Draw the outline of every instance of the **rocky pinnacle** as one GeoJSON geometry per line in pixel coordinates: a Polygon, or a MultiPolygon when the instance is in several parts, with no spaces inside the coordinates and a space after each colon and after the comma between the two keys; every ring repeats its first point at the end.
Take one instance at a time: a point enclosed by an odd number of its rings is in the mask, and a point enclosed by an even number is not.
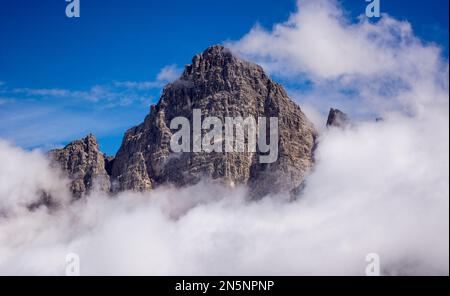
{"type": "Polygon", "coordinates": [[[105,158],[104,154],[100,152],[96,138],[91,134],[86,137],[86,138],[72,142],[63,148],[50,151],[49,154],[50,158],[59,165],[71,180],[71,189],[74,199],[79,199],[96,187],[105,192],[110,192],[110,178],[106,171],[105,158]]]}
{"type": "Polygon", "coordinates": [[[329,127],[336,127],[343,128],[349,125],[350,121],[347,115],[343,112],[338,109],[335,109],[331,108],[328,117],[326,126],[329,127]]]}

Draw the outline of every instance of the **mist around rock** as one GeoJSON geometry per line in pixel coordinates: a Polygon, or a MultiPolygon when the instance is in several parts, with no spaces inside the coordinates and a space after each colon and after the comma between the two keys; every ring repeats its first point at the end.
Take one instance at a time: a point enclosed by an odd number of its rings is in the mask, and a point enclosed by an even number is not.
{"type": "Polygon", "coordinates": [[[448,130],[443,129],[449,118],[435,116],[422,120],[400,117],[381,122],[362,123],[350,130],[333,129],[322,136],[316,156],[317,162],[299,199],[292,202],[282,196],[270,196],[258,201],[249,201],[246,188],[229,189],[206,181],[185,189],[163,188],[146,193],[125,192],[112,199],[100,191],[94,192],[85,199],[71,204],[67,181],[57,175],[43,155],[38,152],[25,152],[4,142],[0,144],[1,207],[3,214],[0,219],[0,274],[63,275],[65,271],[65,257],[69,252],[80,255],[82,275],[311,275],[364,275],[367,254],[375,252],[380,255],[383,274],[394,275],[448,275],[448,191],[448,130]],[[29,213],[26,205],[44,189],[57,196],[59,207],[51,211],[43,206],[29,213]]]}

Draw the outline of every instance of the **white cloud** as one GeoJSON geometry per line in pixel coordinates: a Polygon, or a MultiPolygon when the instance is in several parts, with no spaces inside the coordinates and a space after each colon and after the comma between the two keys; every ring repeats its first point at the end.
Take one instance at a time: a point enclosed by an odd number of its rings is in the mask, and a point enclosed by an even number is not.
{"type": "Polygon", "coordinates": [[[385,15],[377,24],[370,24],[365,17],[357,24],[351,23],[345,19],[344,13],[335,1],[318,0],[314,1],[308,0],[303,1],[299,0],[299,10],[291,16],[287,22],[275,25],[272,31],[267,31],[256,25],[253,30],[237,42],[228,44],[237,52],[265,64],[271,71],[285,75],[305,73],[319,79],[335,79],[342,75],[362,74],[367,75],[381,74],[394,69],[401,63],[398,59],[410,59],[409,52],[397,51],[411,46],[411,42],[418,42],[413,38],[411,27],[408,22],[399,22],[385,15]]]}
{"type": "Polygon", "coordinates": [[[58,198],[60,203],[67,203],[69,195],[65,180],[59,176],[59,171],[51,169],[47,159],[40,151],[26,152],[19,148],[13,147],[0,139],[0,160],[2,163],[2,169],[0,169],[0,213],[5,213],[14,215],[22,212],[26,210],[26,206],[38,200],[44,189],[48,193],[53,195],[58,198]]]}
{"type": "Polygon", "coordinates": [[[117,87],[132,89],[145,90],[157,88],[161,88],[168,83],[172,82],[178,79],[181,74],[183,69],[177,67],[177,65],[169,65],[162,68],[154,81],[144,81],[140,82],[132,81],[118,81],[113,84],[117,87]]]}
{"type": "Polygon", "coordinates": [[[257,25],[240,40],[227,44],[237,54],[261,64],[272,73],[290,80],[310,79],[314,85],[313,91],[302,95],[311,96],[320,101],[329,100],[314,95],[319,94],[335,97],[342,90],[354,90],[359,97],[358,103],[364,103],[353,108],[363,108],[369,104],[377,112],[381,113],[401,108],[408,112],[420,112],[423,105],[440,100],[442,104],[447,104],[447,98],[440,95],[448,88],[448,62],[442,60],[440,49],[434,45],[427,45],[414,36],[410,23],[398,21],[385,14],[377,23],[371,23],[362,15],[358,23],[351,23],[336,1],[317,0],[299,0],[298,4],[299,8],[286,22],[275,25],[270,32],[257,25]]]}
{"type": "Polygon", "coordinates": [[[382,271],[386,274],[448,274],[448,193],[448,124],[448,117],[432,118],[422,121],[400,117],[386,122],[365,124],[346,131],[332,130],[323,136],[317,154],[317,166],[309,179],[301,200],[290,203],[277,196],[249,203],[244,189],[228,189],[206,183],[180,190],[164,188],[145,194],[124,193],[113,199],[96,192],[83,201],[62,207],[59,211],[48,213],[44,208],[32,213],[24,213],[24,201],[32,201],[40,190],[59,190],[62,186],[38,152],[27,153],[4,144],[0,145],[0,160],[10,165],[0,167],[1,185],[0,201],[9,196],[6,209],[15,209],[16,216],[0,220],[0,274],[35,274],[60,275],[64,273],[65,256],[70,252],[79,253],[81,260],[81,272],[85,275],[282,275],[364,275],[365,255],[374,252],[380,254],[382,271]],[[441,134],[435,135],[436,128],[443,129],[441,134]]]}
{"type": "Polygon", "coordinates": [[[160,72],[157,76],[157,80],[159,81],[166,82],[171,82],[179,78],[181,74],[183,69],[176,67],[178,66],[174,64],[174,65],[165,66],[160,72]]]}
{"type": "Polygon", "coordinates": [[[89,101],[94,103],[98,102],[113,101],[121,105],[122,93],[117,92],[108,86],[94,85],[89,90],[85,91],[64,89],[60,89],[56,88],[51,89],[41,88],[43,89],[20,88],[13,89],[11,93],[18,94],[24,94],[28,96],[35,97],[45,97],[66,98],[70,98],[80,100],[84,100],[89,101]]]}

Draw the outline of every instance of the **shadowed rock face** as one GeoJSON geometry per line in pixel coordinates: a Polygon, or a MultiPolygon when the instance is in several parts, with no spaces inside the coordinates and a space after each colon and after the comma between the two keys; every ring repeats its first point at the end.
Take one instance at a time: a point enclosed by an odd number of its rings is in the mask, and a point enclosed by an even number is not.
{"type": "Polygon", "coordinates": [[[105,158],[103,153],[99,149],[96,139],[93,135],[88,135],[86,138],[72,142],[62,149],[53,150],[49,152],[49,156],[55,163],[59,165],[72,181],[70,189],[72,192],[74,199],[78,199],[82,197],[96,186],[101,190],[106,192],[110,192],[110,180],[105,168],[105,158]]]}
{"type": "Polygon", "coordinates": [[[329,127],[336,127],[343,128],[347,127],[350,123],[350,121],[347,115],[343,112],[337,109],[335,109],[331,108],[328,117],[326,126],[329,127]]]}
{"type": "Polygon", "coordinates": [[[180,79],[166,86],[158,104],[151,107],[151,111],[143,123],[127,131],[112,166],[111,175],[114,191],[133,190],[140,191],[149,190],[163,184],[172,184],[178,186],[194,184],[206,177],[232,186],[240,184],[249,185],[256,196],[283,191],[290,191],[298,187],[313,164],[313,150],[316,134],[315,130],[300,108],[288,96],[283,87],[273,81],[266,75],[261,67],[242,60],[234,56],[226,49],[221,46],[212,46],[201,54],[194,57],[191,64],[186,67],[180,79]],[[189,119],[192,127],[193,109],[201,109],[203,118],[207,116],[216,116],[224,122],[224,117],[266,117],[279,117],[279,157],[275,163],[267,164],[259,163],[258,153],[208,153],[204,152],[172,154],[170,147],[171,137],[176,130],[170,130],[170,123],[173,118],[182,116],[189,119]]]}

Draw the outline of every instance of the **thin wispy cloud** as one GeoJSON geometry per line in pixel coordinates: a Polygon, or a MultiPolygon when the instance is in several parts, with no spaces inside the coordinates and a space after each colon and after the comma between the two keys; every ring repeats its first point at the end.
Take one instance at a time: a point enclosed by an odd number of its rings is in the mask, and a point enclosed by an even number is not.
{"type": "Polygon", "coordinates": [[[181,71],[174,65],[163,67],[153,82],[113,82],[101,85],[94,85],[86,90],[59,88],[29,88],[25,87],[11,88],[5,82],[0,85],[1,92],[0,101],[0,117],[2,123],[0,127],[0,137],[26,148],[43,147],[63,143],[91,132],[101,135],[108,134],[115,132],[119,135],[133,124],[137,124],[138,118],[132,114],[138,114],[142,117],[147,112],[150,105],[160,93],[162,87],[169,82],[175,80],[181,71]],[[115,114],[115,120],[111,121],[111,114],[115,114]],[[129,119],[136,117],[134,121],[129,119]]]}
{"type": "Polygon", "coordinates": [[[173,82],[174,80],[178,79],[184,69],[177,67],[177,65],[173,64],[174,65],[169,65],[164,67],[159,73],[157,76],[157,81],[169,82],[173,82]]]}
{"type": "MultiPolygon", "coordinates": [[[[144,103],[148,102],[149,94],[144,91],[149,90],[161,89],[168,83],[177,79],[183,70],[174,65],[169,65],[161,69],[154,81],[145,81],[141,82],[127,81],[116,81],[109,84],[101,85],[95,85],[87,90],[77,90],[58,88],[20,88],[8,89],[6,88],[2,91],[11,95],[23,95],[27,97],[35,97],[63,99],[70,99],[83,101],[87,101],[93,103],[102,103],[104,107],[109,108],[117,106],[126,106],[135,103],[144,103]]],[[[7,86],[3,82],[0,86],[7,86]]]]}
{"type": "Polygon", "coordinates": [[[133,89],[142,90],[146,90],[165,87],[163,86],[168,83],[172,82],[177,79],[178,79],[181,74],[183,69],[176,66],[178,65],[168,65],[161,69],[156,78],[156,80],[152,81],[143,81],[139,82],[135,81],[118,81],[114,82],[114,86],[121,88],[133,89]]]}
{"type": "Polygon", "coordinates": [[[19,88],[13,89],[11,93],[16,94],[21,94],[30,97],[45,97],[66,98],[71,98],[90,101],[94,102],[98,102],[100,99],[99,95],[102,95],[105,99],[105,92],[100,90],[101,86],[95,86],[88,91],[74,91],[67,89],[39,89],[23,88],[19,88]]]}
{"type": "Polygon", "coordinates": [[[117,89],[110,85],[96,85],[85,91],[81,90],[59,89],[45,89],[17,88],[12,90],[10,94],[23,95],[27,97],[40,97],[44,98],[67,99],[79,100],[80,102],[85,101],[93,103],[103,103],[102,107],[125,106],[135,102],[143,101],[145,94],[125,92],[117,89]]]}
{"type": "Polygon", "coordinates": [[[0,105],[4,105],[11,102],[13,100],[6,98],[0,97],[0,105]]]}
{"type": "Polygon", "coordinates": [[[120,88],[134,89],[141,90],[146,90],[163,87],[164,84],[158,81],[145,81],[141,82],[131,81],[116,81],[115,83],[114,81],[114,86],[120,88]]]}

